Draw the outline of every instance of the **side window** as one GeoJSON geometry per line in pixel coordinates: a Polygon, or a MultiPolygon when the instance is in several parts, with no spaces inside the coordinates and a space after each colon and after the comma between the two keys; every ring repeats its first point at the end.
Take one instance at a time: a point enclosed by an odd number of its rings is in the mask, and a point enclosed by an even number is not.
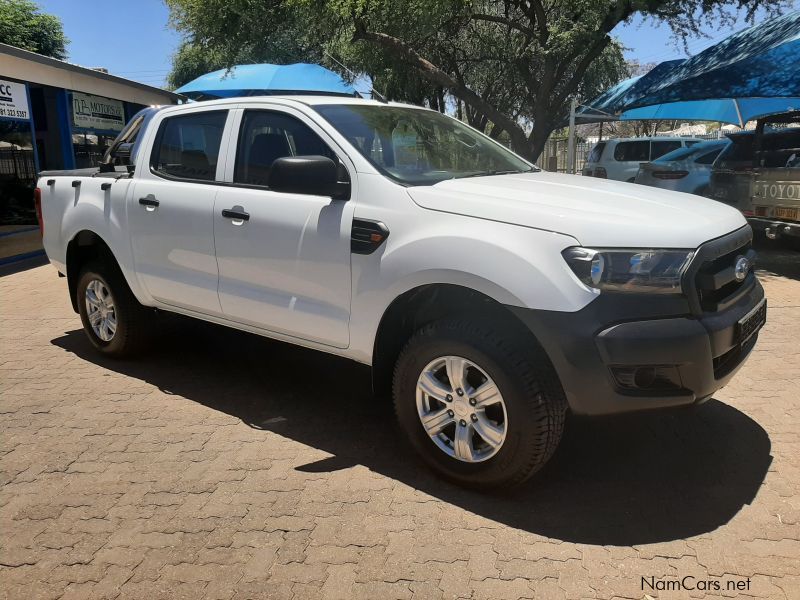
{"type": "Polygon", "coordinates": [[[645,162],[649,160],[650,142],[646,140],[632,141],[618,143],[614,150],[614,160],[624,162],[645,162]]]}
{"type": "Polygon", "coordinates": [[[681,140],[673,140],[671,141],[652,141],[651,148],[651,160],[654,160],[672,151],[682,147],[681,140]]]}
{"type": "Polygon", "coordinates": [[[721,147],[706,153],[697,158],[694,162],[698,164],[707,164],[709,165],[713,163],[722,150],[721,147]]]}
{"type": "Polygon", "coordinates": [[[258,110],[249,110],[244,113],[238,142],[233,182],[252,185],[267,186],[269,172],[273,162],[279,158],[293,156],[322,155],[339,163],[337,156],[316,133],[298,119],[282,113],[258,110]]]}
{"type": "Polygon", "coordinates": [[[213,111],[196,113],[166,118],[160,125],[151,160],[151,168],[158,173],[171,177],[190,180],[211,181],[215,179],[221,141],[227,115],[227,111],[213,111]]]}

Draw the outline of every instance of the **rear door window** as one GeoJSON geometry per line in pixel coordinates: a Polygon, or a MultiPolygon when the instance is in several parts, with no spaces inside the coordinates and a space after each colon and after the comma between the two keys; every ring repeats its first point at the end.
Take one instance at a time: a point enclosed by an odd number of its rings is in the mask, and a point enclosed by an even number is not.
{"type": "Polygon", "coordinates": [[[684,160],[688,158],[697,151],[691,148],[679,148],[668,153],[653,161],[661,163],[673,161],[684,160]]]}
{"type": "Polygon", "coordinates": [[[215,181],[221,141],[227,115],[227,111],[210,111],[165,118],[161,123],[151,159],[151,167],[153,171],[166,177],[197,181],[215,181]]]}
{"type": "Polygon", "coordinates": [[[614,160],[622,162],[647,162],[649,159],[650,145],[650,141],[646,140],[631,141],[621,142],[617,144],[614,150],[614,160]]]}
{"type": "Polygon", "coordinates": [[[697,164],[703,164],[708,165],[712,164],[720,153],[724,147],[719,147],[709,152],[703,153],[693,161],[697,164]]]}
{"type": "Polygon", "coordinates": [[[738,135],[730,138],[732,143],[723,150],[718,158],[715,168],[723,170],[733,170],[752,167],[754,160],[754,152],[753,143],[755,136],[751,133],[738,135]]]}
{"type": "Polygon", "coordinates": [[[592,149],[587,159],[587,162],[599,162],[607,142],[597,142],[592,149]]]}
{"type": "Polygon", "coordinates": [[[658,141],[652,141],[651,146],[651,160],[655,160],[666,154],[682,147],[681,140],[660,140],[658,141]]]}

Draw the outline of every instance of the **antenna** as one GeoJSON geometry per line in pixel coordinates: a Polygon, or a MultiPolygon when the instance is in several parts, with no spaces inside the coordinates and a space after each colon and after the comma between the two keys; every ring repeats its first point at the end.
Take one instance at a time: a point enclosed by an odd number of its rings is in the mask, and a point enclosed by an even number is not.
{"type": "MultiPolygon", "coordinates": [[[[338,65],[344,69],[352,76],[354,81],[357,79],[357,75],[350,69],[336,58],[326,51],[324,51],[324,55],[328,57],[338,65]]],[[[380,93],[371,85],[370,91],[371,95],[379,101],[383,103],[388,103],[384,95],[380,93]]]]}

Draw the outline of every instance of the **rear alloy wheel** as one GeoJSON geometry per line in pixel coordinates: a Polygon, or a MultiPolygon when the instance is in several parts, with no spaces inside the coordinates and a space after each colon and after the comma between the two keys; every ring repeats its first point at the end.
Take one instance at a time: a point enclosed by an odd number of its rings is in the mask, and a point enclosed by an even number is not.
{"type": "Polygon", "coordinates": [[[501,323],[476,323],[466,318],[446,319],[429,324],[412,336],[400,354],[395,369],[393,388],[394,404],[399,424],[422,459],[439,474],[462,485],[478,488],[493,489],[518,485],[542,468],[552,455],[561,438],[566,411],[566,401],[558,378],[546,354],[533,338],[520,336],[514,328],[501,323]]]}
{"type": "Polygon", "coordinates": [[[95,261],[86,265],[80,273],[77,284],[77,304],[86,335],[94,347],[103,354],[114,357],[126,357],[136,354],[148,340],[151,330],[153,312],[139,303],[131,291],[118,267],[105,261],[95,261]]]}
{"type": "Polygon", "coordinates": [[[95,335],[103,342],[111,342],[117,328],[117,321],[113,298],[105,283],[98,279],[91,279],[86,287],[85,296],[87,318],[95,335]]]}

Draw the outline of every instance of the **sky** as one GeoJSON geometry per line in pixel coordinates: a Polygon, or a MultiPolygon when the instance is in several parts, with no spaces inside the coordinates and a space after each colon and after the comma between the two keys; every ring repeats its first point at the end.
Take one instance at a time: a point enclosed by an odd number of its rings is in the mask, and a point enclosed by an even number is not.
{"type": "MultiPolygon", "coordinates": [[[[169,12],[162,0],[117,1],[111,0],[37,0],[44,12],[56,15],[62,19],[66,35],[71,40],[67,48],[69,61],[87,67],[106,67],[112,74],[159,87],[164,85],[170,69],[172,55],[180,43],[180,35],[168,26],[169,12]]],[[[681,45],[672,39],[669,26],[636,17],[629,23],[618,26],[613,33],[626,47],[626,59],[638,59],[640,63],[658,62],[687,56],[681,45]]],[[[706,32],[709,37],[689,39],[690,54],[695,54],[749,25],[740,17],[734,26],[720,30],[711,28],[706,32]]],[[[795,0],[795,8],[800,8],[800,0],[795,0]]]]}

